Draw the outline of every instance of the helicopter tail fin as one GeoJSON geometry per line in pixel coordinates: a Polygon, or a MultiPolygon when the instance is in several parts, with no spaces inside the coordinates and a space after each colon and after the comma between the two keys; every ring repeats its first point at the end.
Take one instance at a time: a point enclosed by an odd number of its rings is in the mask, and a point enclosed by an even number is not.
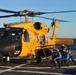
{"type": "Polygon", "coordinates": [[[73,44],[74,43],[73,39],[56,39],[56,44],[73,44]]]}

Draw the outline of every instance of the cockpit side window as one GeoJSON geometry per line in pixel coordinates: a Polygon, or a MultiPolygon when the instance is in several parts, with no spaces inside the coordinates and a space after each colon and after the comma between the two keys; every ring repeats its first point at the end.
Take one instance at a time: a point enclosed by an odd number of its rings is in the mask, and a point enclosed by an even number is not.
{"type": "Polygon", "coordinates": [[[2,41],[10,40],[10,36],[9,38],[10,34],[10,33],[9,29],[7,32],[7,30],[3,32],[2,37],[2,41]]]}
{"type": "Polygon", "coordinates": [[[22,31],[21,29],[14,29],[16,28],[12,29],[12,27],[10,30],[6,30],[3,32],[1,38],[2,36],[2,41],[10,41],[11,40],[12,41],[16,40],[21,41],[22,31]]]}
{"type": "Polygon", "coordinates": [[[11,32],[11,35],[13,39],[21,41],[21,39],[22,33],[18,31],[15,31],[11,32]]]}
{"type": "Polygon", "coordinates": [[[30,41],[29,36],[29,35],[28,31],[25,31],[24,34],[24,42],[29,42],[30,41]]]}
{"type": "Polygon", "coordinates": [[[40,44],[45,44],[45,36],[40,36],[40,44]]]}

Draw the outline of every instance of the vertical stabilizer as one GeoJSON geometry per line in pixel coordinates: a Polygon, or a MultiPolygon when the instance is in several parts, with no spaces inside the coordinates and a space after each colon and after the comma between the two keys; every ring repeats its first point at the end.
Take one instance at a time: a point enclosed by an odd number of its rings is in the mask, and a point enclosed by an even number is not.
{"type": "Polygon", "coordinates": [[[56,40],[56,37],[57,29],[59,26],[58,22],[54,22],[52,23],[54,27],[54,28],[52,36],[52,40],[56,40]]]}

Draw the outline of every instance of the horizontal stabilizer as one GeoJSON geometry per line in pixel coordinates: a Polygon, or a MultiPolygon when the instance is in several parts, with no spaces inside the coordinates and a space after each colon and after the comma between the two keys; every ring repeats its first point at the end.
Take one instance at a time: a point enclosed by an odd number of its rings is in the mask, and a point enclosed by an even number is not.
{"type": "Polygon", "coordinates": [[[74,44],[73,39],[56,39],[56,44],[73,44],[73,42],[74,44]]]}

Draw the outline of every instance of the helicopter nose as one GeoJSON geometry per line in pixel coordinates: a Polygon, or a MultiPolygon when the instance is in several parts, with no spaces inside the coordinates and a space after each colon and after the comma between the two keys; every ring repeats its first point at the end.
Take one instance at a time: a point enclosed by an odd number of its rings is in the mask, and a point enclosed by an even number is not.
{"type": "Polygon", "coordinates": [[[4,56],[12,56],[10,57],[18,55],[20,53],[21,47],[21,43],[20,43],[16,41],[14,42],[6,42],[8,43],[4,42],[3,41],[2,45],[0,41],[0,54],[2,54],[4,56]]]}

